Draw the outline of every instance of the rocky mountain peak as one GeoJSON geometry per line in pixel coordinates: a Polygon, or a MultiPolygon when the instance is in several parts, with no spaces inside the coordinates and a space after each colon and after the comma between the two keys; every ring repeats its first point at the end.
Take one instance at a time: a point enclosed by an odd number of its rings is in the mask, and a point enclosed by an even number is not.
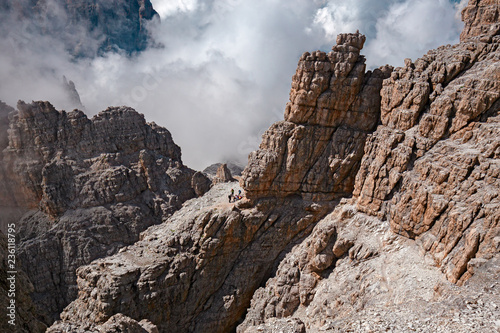
{"type": "MultiPolygon", "coordinates": [[[[0,105],[1,109],[9,112],[9,144],[3,151],[3,158],[0,162],[0,180],[9,193],[0,192],[11,200],[2,201],[2,210],[15,209],[27,213],[16,223],[19,238],[24,242],[19,246],[18,255],[25,271],[34,285],[33,296],[45,317],[46,323],[50,323],[76,295],[76,268],[97,258],[114,253],[122,247],[138,240],[139,233],[154,224],[158,224],[181,207],[183,202],[198,195],[203,195],[209,188],[210,180],[202,174],[183,165],[180,148],[175,144],[169,131],[153,123],[146,123],[143,115],[128,107],[110,107],[89,119],[81,110],[58,111],[48,102],[41,101],[29,103],[19,101],[16,110],[0,105]],[[42,253],[54,253],[49,258],[42,253]],[[45,269],[38,269],[41,264],[45,269]]],[[[3,213],[0,217],[4,226],[9,220],[3,213]]]]}
{"type": "Polygon", "coordinates": [[[234,181],[234,179],[229,168],[228,168],[227,164],[223,163],[218,168],[215,176],[213,180],[214,185],[215,184],[219,183],[224,182],[234,181]]]}
{"type": "MultiPolygon", "coordinates": [[[[336,45],[332,47],[332,50],[337,51],[342,48],[342,46],[352,47],[356,49],[361,50],[366,40],[366,37],[362,34],[360,34],[358,30],[356,33],[343,33],[338,35],[336,39],[336,45]]],[[[350,49],[353,50],[355,49],[350,49]]]]}
{"type": "MultiPolygon", "coordinates": [[[[47,324],[60,317],[46,332],[111,332],[120,331],[161,332],[326,332],[365,331],[494,332],[500,321],[498,309],[500,266],[500,35],[483,35],[481,29],[471,28],[460,44],[440,47],[414,61],[406,58],[404,67],[366,70],[361,50],[365,39],[360,33],[339,35],[331,52],[305,52],[298,62],[283,120],[272,125],[264,135],[258,151],[251,153],[240,183],[248,198],[229,203],[227,197],[231,190],[240,191],[236,181],[211,185],[207,177],[183,166],[179,150],[166,129],[145,122],[144,118],[128,107],[110,108],[89,120],[81,111],[61,112],[44,102],[20,103],[16,112],[0,106],[10,114],[9,145],[3,152],[4,179],[12,179],[14,189],[32,199],[32,209],[19,220],[19,262],[33,283],[35,303],[50,315],[47,324]]],[[[469,8],[489,8],[493,1],[469,1],[469,8]]],[[[469,27],[484,25],[476,15],[469,27]]],[[[226,167],[220,167],[220,178],[227,177],[226,167]]]]}
{"type": "Polygon", "coordinates": [[[382,81],[390,75],[391,67],[386,67],[365,73],[365,60],[360,52],[366,37],[359,33],[338,35],[337,43],[328,54],[320,51],[304,53],[299,61],[296,73],[293,77],[290,98],[285,111],[285,120],[274,124],[264,135],[259,150],[250,154],[248,166],[243,173],[242,184],[249,198],[272,196],[282,197],[297,195],[310,199],[332,199],[347,195],[351,192],[354,185],[354,176],[363,152],[364,142],[367,134],[373,130],[379,119],[380,97],[379,91],[382,87],[382,81]]]}

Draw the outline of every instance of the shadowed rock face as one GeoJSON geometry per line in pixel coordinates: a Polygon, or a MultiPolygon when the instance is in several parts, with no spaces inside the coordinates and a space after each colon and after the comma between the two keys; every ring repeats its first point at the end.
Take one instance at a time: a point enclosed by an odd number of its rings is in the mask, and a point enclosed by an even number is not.
{"type": "Polygon", "coordinates": [[[86,0],[73,1],[55,0],[44,1],[38,0],[8,0],[3,6],[3,20],[8,24],[19,21],[33,30],[56,38],[62,41],[70,52],[76,56],[95,56],[110,51],[124,51],[129,54],[144,50],[149,45],[153,43],[146,27],[147,22],[158,16],[149,0],[120,0],[116,1],[86,0]]]}
{"type": "Polygon", "coordinates": [[[46,315],[45,322],[51,322],[76,295],[76,268],[98,258],[115,253],[122,247],[137,241],[141,231],[154,224],[160,223],[181,206],[183,202],[206,191],[198,185],[210,182],[206,177],[188,168],[182,164],[180,148],[174,143],[170,134],[167,130],[154,124],[147,124],[142,115],[129,108],[110,108],[89,119],[78,109],[68,113],[55,110],[49,102],[36,102],[29,104],[18,102],[18,113],[10,113],[9,146],[2,152],[5,175],[11,185],[9,194],[15,206],[29,211],[17,224],[20,241],[18,256],[24,270],[34,284],[33,300],[46,315]]]}
{"type": "Polygon", "coordinates": [[[265,133],[259,150],[250,154],[249,163],[242,176],[242,183],[249,198],[273,196],[282,197],[297,195],[307,199],[326,200],[347,196],[351,193],[354,185],[354,178],[361,159],[367,134],[374,129],[378,121],[380,105],[380,97],[379,92],[382,86],[382,80],[390,75],[390,68],[384,68],[365,73],[365,58],[359,54],[365,40],[365,36],[357,33],[339,35],[336,45],[329,54],[319,51],[304,54],[300,59],[296,73],[293,77],[290,101],[286,106],[285,121],[276,123],[265,133]]]}
{"type": "Polygon", "coordinates": [[[308,233],[312,225],[329,210],[329,206],[298,200],[261,200],[255,207],[248,207],[248,202],[240,201],[237,205],[227,203],[227,194],[232,187],[238,190],[236,183],[222,183],[214,186],[204,197],[189,201],[167,221],[142,233],[141,240],[114,256],[103,259],[78,269],[79,297],[65,309],[61,316],[63,322],[56,323],[49,332],[65,332],[71,325],[86,326],[92,331],[96,330],[118,312],[137,320],[147,318],[163,332],[227,332],[233,329],[245,311],[254,292],[269,275],[284,250],[308,233]]]}
{"type": "MultiPolygon", "coordinates": [[[[33,286],[24,272],[15,265],[13,259],[16,255],[12,252],[16,244],[13,237],[8,237],[0,230],[0,304],[4,312],[2,320],[0,322],[0,328],[1,332],[32,333],[45,332],[47,326],[39,320],[37,310],[29,294],[33,291],[33,286]],[[6,307],[12,307],[11,300],[15,301],[13,312],[6,307]],[[15,270],[17,273],[10,273],[15,270]],[[15,266],[14,270],[11,265],[15,266]],[[12,317],[7,315],[13,314],[12,317]]],[[[11,236],[15,236],[15,227],[7,231],[11,236]]]]}

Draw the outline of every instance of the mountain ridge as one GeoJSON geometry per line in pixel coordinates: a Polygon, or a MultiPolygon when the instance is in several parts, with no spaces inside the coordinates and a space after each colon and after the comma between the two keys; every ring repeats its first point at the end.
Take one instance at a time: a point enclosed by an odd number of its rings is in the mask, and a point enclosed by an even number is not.
{"type": "Polygon", "coordinates": [[[0,161],[17,196],[33,210],[20,219],[20,262],[35,287],[34,301],[52,312],[52,321],[65,304],[69,304],[47,332],[113,332],[121,330],[144,332],[296,332],[395,331],[418,330],[440,332],[498,331],[498,307],[500,267],[500,39],[498,28],[498,2],[470,0],[462,15],[465,25],[460,44],[443,46],[397,69],[387,66],[367,72],[360,52],[366,38],[360,33],[340,34],[331,52],[306,52],[299,60],[283,120],[269,127],[257,152],[252,152],[239,184],[233,182],[216,184],[203,196],[194,182],[207,183],[206,177],[183,166],[180,155],[167,130],[145,122],[144,118],[128,108],[111,108],[95,117],[101,131],[90,130],[92,121],[79,111],[60,113],[47,102],[19,103],[17,112],[0,104],[10,115],[9,141],[0,161]],[[46,287],[52,284],[71,290],[72,299],[62,299],[46,287]],[[97,257],[85,248],[89,231],[102,236],[91,248],[100,252],[97,257]],[[61,262],[66,272],[63,281],[47,279],[61,262]],[[242,189],[246,198],[228,203],[230,189],[242,189]],[[179,191],[165,192],[164,184],[179,184],[179,191]],[[80,260],[67,266],[68,258],[80,260]],[[116,240],[116,235],[131,237],[116,240]]]}

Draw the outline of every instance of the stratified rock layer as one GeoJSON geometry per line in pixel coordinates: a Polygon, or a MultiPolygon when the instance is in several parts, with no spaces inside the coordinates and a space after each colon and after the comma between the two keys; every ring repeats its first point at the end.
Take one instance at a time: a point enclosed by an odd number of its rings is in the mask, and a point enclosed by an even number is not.
{"type": "MultiPolygon", "coordinates": [[[[364,73],[365,65],[359,53],[365,37],[357,33],[338,36],[338,44],[328,56],[324,53],[305,54],[299,64],[285,118],[289,120],[275,124],[266,134],[260,150],[252,155],[242,179],[248,198],[234,204],[226,203],[227,192],[236,184],[226,183],[217,185],[205,196],[187,203],[165,223],[143,232],[141,241],[112,257],[100,260],[78,269],[79,298],[67,307],[61,316],[63,320],[52,327],[52,332],[65,331],[69,325],[101,325],[118,312],[136,320],[147,318],[163,332],[226,332],[233,329],[249,305],[253,293],[272,273],[284,253],[310,232],[313,225],[338,202],[330,200],[352,189],[354,177],[363,151],[364,139],[378,120],[376,112],[380,102],[379,93],[384,72],[364,73]],[[318,173],[329,164],[329,173],[318,173]],[[296,173],[308,179],[302,184],[296,173]],[[334,99],[340,96],[344,98],[340,103],[334,99]],[[317,82],[323,82],[320,88],[316,87],[317,82]],[[287,167],[280,164],[286,160],[287,167]]],[[[282,326],[302,329],[300,323],[282,326]]],[[[219,178],[226,177],[223,165],[219,178]]]]}
{"type": "MultiPolygon", "coordinates": [[[[433,50],[414,63],[407,58],[404,68],[383,68],[372,73],[364,73],[364,59],[358,54],[365,39],[360,33],[340,35],[332,53],[303,54],[294,79],[284,121],[275,124],[265,133],[260,149],[252,154],[240,181],[248,197],[233,206],[224,200],[231,184],[218,184],[207,195],[189,202],[164,224],[150,228],[141,235],[141,241],[111,257],[101,259],[78,269],[80,296],[64,310],[61,321],[51,328],[51,332],[65,332],[70,327],[100,327],[119,313],[136,321],[148,319],[163,332],[225,332],[233,330],[249,305],[244,321],[236,328],[238,333],[287,331],[291,332],[398,331],[417,330],[443,332],[495,331],[500,321],[497,300],[500,294],[496,280],[500,277],[499,182],[499,36],[471,33],[462,43],[433,50]],[[353,194],[350,200],[343,199],[326,218],[322,218],[337,202],[328,200],[353,194]],[[456,285],[467,284],[467,290],[456,285]]],[[[483,21],[469,20],[471,31],[483,21]]],[[[478,6],[488,4],[488,0],[477,2],[478,6]]]]}
{"type": "Polygon", "coordinates": [[[404,332],[413,331],[450,333],[455,332],[466,333],[471,331],[484,332],[496,332],[500,318],[497,305],[500,294],[500,286],[497,281],[500,276],[500,255],[491,260],[473,259],[469,264],[477,275],[468,280],[465,287],[459,287],[448,281],[428,256],[424,256],[419,246],[412,240],[391,232],[389,223],[358,211],[354,200],[340,204],[335,211],[320,221],[306,239],[292,248],[280,264],[275,276],[269,279],[265,286],[256,291],[244,321],[237,329],[237,333],[268,332],[277,332],[285,327],[284,332],[404,332]]]}
{"type": "Polygon", "coordinates": [[[10,114],[9,145],[3,152],[6,177],[14,186],[10,186],[10,195],[18,206],[31,210],[17,223],[20,242],[18,257],[34,286],[33,299],[42,312],[46,312],[48,316],[45,320],[49,323],[77,295],[75,269],[97,258],[115,253],[122,247],[138,240],[139,233],[151,225],[160,223],[178,209],[185,200],[204,193],[202,188],[192,186],[209,180],[186,167],[182,164],[180,148],[174,143],[168,131],[154,124],[147,124],[143,116],[128,107],[110,108],[89,119],[81,111],[59,112],[47,102],[35,102],[31,104],[19,102],[18,112],[10,114]]]}
{"type": "Polygon", "coordinates": [[[429,53],[414,63],[407,59],[405,67],[396,69],[389,79],[385,80],[382,92],[381,118],[382,124],[367,140],[364,157],[357,177],[354,195],[359,197],[358,204],[361,210],[390,221],[393,231],[411,238],[418,238],[425,250],[431,253],[451,281],[457,282],[467,269],[467,262],[474,257],[488,256],[499,251],[498,242],[500,213],[500,130],[498,113],[500,104],[500,36],[495,36],[487,43],[476,37],[454,46],[442,47],[429,53]]]}
{"type": "Polygon", "coordinates": [[[497,10],[497,2],[471,0],[464,14],[466,22],[461,44],[437,48],[414,62],[408,59],[385,80],[381,92],[380,125],[367,139],[352,198],[336,207],[335,211],[317,224],[310,235],[291,250],[280,264],[275,276],[256,292],[244,321],[237,329],[238,333],[274,330],[292,322],[297,326],[289,331],[331,332],[368,331],[490,332],[498,330],[500,319],[497,302],[500,290],[496,281],[500,275],[500,38],[490,27],[498,25],[498,14],[492,19],[484,13],[497,10]],[[466,16],[474,7],[480,12],[473,18],[466,16]]]}
{"type": "Polygon", "coordinates": [[[367,135],[376,125],[379,117],[380,99],[379,92],[384,78],[388,77],[391,68],[377,69],[373,72],[365,72],[365,58],[359,54],[365,40],[365,36],[357,33],[339,35],[332,52],[327,54],[319,51],[304,54],[300,59],[296,73],[293,77],[289,103],[287,104],[284,121],[273,124],[265,134],[259,150],[250,154],[249,163],[242,176],[242,182],[248,198],[269,197],[282,197],[297,195],[307,199],[320,200],[329,200],[349,195],[352,191],[356,172],[363,154],[364,143],[367,135]]]}

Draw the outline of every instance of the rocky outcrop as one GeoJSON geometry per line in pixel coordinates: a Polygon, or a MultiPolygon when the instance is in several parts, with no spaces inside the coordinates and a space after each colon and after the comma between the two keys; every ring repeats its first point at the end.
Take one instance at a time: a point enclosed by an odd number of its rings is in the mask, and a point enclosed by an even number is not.
{"type": "Polygon", "coordinates": [[[85,109],[81,101],[79,94],[73,81],[69,80],[64,76],[63,77],[63,86],[64,90],[67,94],[68,100],[74,107],[73,108],[81,109],[85,109]]]}
{"type": "Polygon", "coordinates": [[[498,251],[498,241],[493,240],[499,235],[500,205],[499,191],[500,185],[499,142],[500,71],[499,52],[500,36],[495,36],[488,43],[476,38],[463,43],[434,50],[413,63],[407,59],[405,67],[396,69],[389,79],[385,80],[382,91],[381,118],[382,125],[371,135],[366,144],[365,153],[357,179],[354,195],[359,197],[358,204],[361,210],[390,221],[393,231],[411,238],[417,238],[425,250],[432,254],[438,265],[442,266],[450,281],[457,282],[466,271],[467,263],[473,256],[487,257],[498,251]]]}
{"type": "MultiPolygon", "coordinates": [[[[378,120],[376,112],[380,102],[379,94],[383,77],[388,75],[387,69],[365,74],[364,60],[358,53],[365,39],[360,33],[339,35],[339,43],[329,55],[319,52],[303,55],[292,89],[291,101],[285,114],[286,121],[275,124],[265,135],[261,150],[252,154],[241,183],[251,198],[232,204],[226,202],[227,194],[235,183],[222,183],[213,187],[207,195],[187,203],[167,221],[142,233],[140,241],[117,254],[78,269],[79,297],[65,309],[61,316],[62,320],[51,328],[52,332],[62,332],[72,325],[85,325],[93,329],[118,313],[137,320],[147,318],[163,332],[225,332],[233,330],[246,309],[255,290],[272,274],[281,258],[291,247],[310,233],[313,225],[338,203],[333,198],[352,189],[354,177],[361,158],[365,138],[378,120]],[[302,185],[297,177],[295,185],[290,179],[297,172],[308,179],[302,185]],[[318,173],[325,165],[330,165],[326,174],[318,173]],[[260,156],[274,156],[260,161],[260,156]],[[335,100],[339,95],[343,98],[341,102],[335,100]],[[319,82],[323,82],[320,88],[315,87],[319,82]],[[310,108],[303,103],[313,104],[310,108]]],[[[329,243],[320,245],[316,266],[326,269],[334,262],[334,256],[328,254],[329,243]]],[[[281,326],[303,331],[303,324],[290,322],[281,326]]],[[[308,290],[314,287],[314,275],[306,280],[308,290]]],[[[222,165],[220,178],[228,173],[222,165]]],[[[338,246],[338,252],[348,245],[338,246]]],[[[306,291],[303,297],[310,298],[306,291]]]]}
{"type": "MultiPolygon", "coordinates": [[[[242,167],[241,165],[231,162],[226,162],[227,166],[229,170],[233,176],[241,176],[242,171],[244,170],[244,166],[242,167]]],[[[216,174],[218,169],[223,163],[215,163],[207,167],[202,171],[207,177],[211,178],[215,177],[216,174]]]]}
{"type": "Polygon", "coordinates": [[[11,187],[10,195],[18,205],[31,210],[18,223],[18,235],[21,239],[18,254],[22,267],[34,284],[33,300],[47,316],[45,322],[51,322],[70,301],[76,297],[76,268],[97,258],[116,253],[121,247],[136,242],[139,238],[139,233],[151,225],[160,223],[180,207],[184,201],[203,193],[203,189],[191,186],[209,179],[182,165],[180,149],[173,141],[169,131],[153,123],[147,124],[142,115],[127,107],[109,108],[89,120],[82,111],[58,112],[47,102],[36,102],[29,104],[19,102],[18,112],[10,114],[9,147],[3,151],[6,177],[16,185],[11,187]]]}
{"type": "Polygon", "coordinates": [[[205,193],[209,191],[209,190],[212,185],[212,183],[208,177],[203,174],[203,173],[198,171],[194,174],[192,178],[191,185],[195,192],[196,196],[201,196],[205,193]]]}
{"type": "MultiPolygon", "coordinates": [[[[498,279],[500,272],[499,185],[499,36],[469,36],[459,44],[438,48],[414,62],[407,58],[404,68],[385,68],[365,73],[364,58],[359,54],[365,38],[357,33],[340,35],[332,53],[306,53],[300,60],[283,121],[275,124],[266,132],[259,150],[251,154],[240,183],[248,198],[233,204],[226,202],[226,195],[234,183],[217,184],[204,196],[189,201],[163,224],[151,227],[141,234],[141,240],[110,257],[100,259],[77,269],[79,296],[65,310],[50,332],[61,332],[80,329],[96,330],[116,316],[131,325],[146,319],[163,332],[243,332],[400,331],[415,330],[445,332],[493,331],[498,329],[498,279]]],[[[467,23],[471,31],[482,22],[467,23]]]]}
{"type": "Polygon", "coordinates": [[[112,2],[99,0],[67,1],[59,0],[50,1],[32,0],[14,1],[10,0],[4,3],[3,22],[8,25],[20,23],[31,30],[51,36],[63,42],[68,50],[75,56],[95,56],[111,51],[124,51],[129,54],[144,50],[147,46],[153,44],[145,23],[159,17],[149,0],[121,0],[112,2]]]}
{"type": "MultiPolygon", "coordinates": [[[[495,282],[500,273],[500,180],[500,141],[499,36],[484,37],[483,27],[488,15],[466,22],[462,43],[433,50],[414,62],[407,58],[404,67],[395,69],[389,78],[384,80],[381,92],[380,125],[367,138],[364,155],[357,175],[352,199],[342,202],[333,213],[318,223],[307,238],[291,250],[280,264],[275,276],[256,292],[244,321],[237,329],[238,333],[272,330],[294,322],[297,327],[289,331],[333,332],[354,331],[402,331],[415,330],[448,332],[489,331],[498,330],[497,300],[499,291],[495,282]],[[453,319],[446,315],[454,312],[453,319]]],[[[498,6],[486,1],[470,1],[469,8],[476,6],[483,13],[498,6]]]]}
{"type": "Polygon", "coordinates": [[[488,332],[497,330],[499,317],[497,301],[500,291],[497,280],[500,275],[500,255],[491,260],[475,259],[469,263],[477,275],[466,282],[466,287],[458,287],[448,281],[431,259],[422,254],[420,246],[406,237],[392,233],[389,222],[359,212],[356,205],[356,199],[341,203],[332,213],[318,223],[308,237],[289,252],[280,264],[275,276],[269,279],[264,287],[258,289],[253,296],[252,302],[244,321],[237,329],[237,333],[264,332],[277,332],[279,328],[286,327],[285,332],[381,332],[385,331],[400,332],[413,331],[436,332],[488,332]]]}
{"type": "Polygon", "coordinates": [[[47,333],[60,332],[85,333],[159,333],[158,328],[148,320],[137,321],[122,314],[116,314],[111,317],[104,323],[97,325],[78,325],[66,324],[56,325],[50,328],[46,331],[47,333]]]}
{"type": "Polygon", "coordinates": [[[464,41],[472,37],[486,35],[485,40],[487,40],[489,36],[498,35],[500,32],[500,24],[499,20],[500,16],[500,5],[497,0],[469,0],[468,5],[462,10],[462,19],[465,24],[464,28],[460,36],[460,40],[464,41]]]}
{"type": "Polygon", "coordinates": [[[404,68],[398,68],[385,80],[381,91],[380,124],[375,132],[368,136],[352,199],[339,205],[333,213],[318,223],[310,235],[291,250],[280,264],[275,276],[267,281],[266,286],[256,291],[244,322],[238,326],[237,332],[271,331],[292,321],[298,326],[289,331],[335,332],[348,331],[394,331],[421,330],[450,332],[493,331],[498,329],[495,299],[499,297],[495,281],[500,273],[500,214],[499,150],[500,146],[499,36],[494,31],[485,37],[486,31],[498,24],[498,13],[493,20],[485,12],[497,10],[498,4],[486,1],[470,1],[463,17],[475,6],[479,11],[476,17],[467,19],[461,44],[435,49],[414,62],[407,58],[404,68]],[[460,289],[452,283],[466,284],[468,288],[460,289]],[[449,311],[455,312],[453,320],[446,319],[449,311]]]}
{"type": "Polygon", "coordinates": [[[354,178],[361,159],[367,134],[371,132],[378,122],[382,80],[390,75],[390,68],[386,67],[365,73],[365,58],[359,54],[366,37],[357,33],[339,35],[331,53],[316,51],[311,54],[307,52],[301,57],[296,74],[293,76],[289,102],[286,107],[285,120],[272,125],[264,135],[259,150],[250,154],[249,163],[242,176],[242,184],[249,198],[254,198],[271,196],[282,197],[297,195],[307,199],[318,200],[329,200],[349,195],[354,187],[354,178]]]}
{"type": "Polygon", "coordinates": [[[232,176],[231,172],[228,167],[227,164],[221,164],[218,168],[215,176],[212,181],[214,185],[215,184],[219,183],[226,182],[234,181],[234,178],[232,176]]]}

